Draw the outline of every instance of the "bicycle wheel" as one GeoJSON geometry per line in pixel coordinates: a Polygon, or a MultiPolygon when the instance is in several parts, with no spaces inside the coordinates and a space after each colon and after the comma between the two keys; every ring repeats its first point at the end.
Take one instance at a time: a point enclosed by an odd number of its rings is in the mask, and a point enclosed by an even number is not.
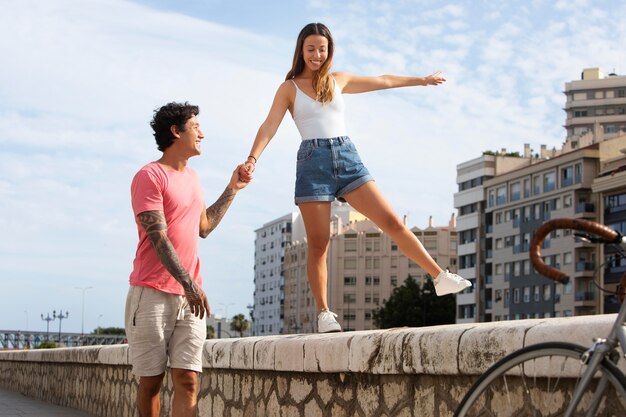
{"type": "MultiPolygon", "coordinates": [[[[461,402],[454,415],[458,417],[475,416],[562,416],[571,400],[572,393],[586,366],[580,362],[580,356],[587,349],[574,344],[558,342],[549,342],[530,346],[519,350],[505,357],[490,367],[471,388],[461,402]]],[[[626,413],[626,378],[614,364],[605,359],[599,365],[596,374],[584,393],[583,397],[575,411],[574,416],[587,416],[591,405],[591,399],[601,377],[606,377],[608,384],[602,395],[596,413],[590,415],[625,417],[626,413]]]]}

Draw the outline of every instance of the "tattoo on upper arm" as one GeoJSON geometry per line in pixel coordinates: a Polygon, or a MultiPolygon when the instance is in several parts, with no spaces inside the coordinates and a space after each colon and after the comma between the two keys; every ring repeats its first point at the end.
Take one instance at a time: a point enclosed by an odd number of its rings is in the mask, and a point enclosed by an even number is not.
{"type": "Polygon", "coordinates": [[[160,260],[168,271],[183,287],[186,292],[197,293],[197,286],[183,266],[172,244],[167,235],[167,225],[163,211],[147,211],[136,215],[139,221],[146,232],[148,237],[160,260]]]}
{"type": "Polygon", "coordinates": [[[213,231],[221,221],[232,202],[236,193],[232,189],[227,187],[220,197],[218,198],[216,202],[206,209],[206,213],[209,224],[207,229],[202,231],[201,236],[205,237],[213,231]]]}

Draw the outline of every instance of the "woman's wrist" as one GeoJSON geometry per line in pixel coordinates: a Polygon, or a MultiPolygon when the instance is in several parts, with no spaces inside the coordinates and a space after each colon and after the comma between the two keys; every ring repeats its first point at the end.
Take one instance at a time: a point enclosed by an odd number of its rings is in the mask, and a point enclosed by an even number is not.
{"type": "Polygon", "coordinates": [[[257,158],[255,156],[251,155],[249,155],[247,159],[247,162],[250,162],[254,164],[255,166],[257,162],[257,158]]]}

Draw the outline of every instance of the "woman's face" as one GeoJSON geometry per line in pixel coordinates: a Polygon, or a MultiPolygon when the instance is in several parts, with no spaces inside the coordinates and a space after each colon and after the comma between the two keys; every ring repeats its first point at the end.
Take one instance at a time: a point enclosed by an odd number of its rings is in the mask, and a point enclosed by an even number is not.
{"type": "Polygon", "coordinates": [[[328,39],[321,35],[309,35],[304,41],[302,51],[305,67],[312,72],[318,71],[326,60],[328,56],[328,39]]]}

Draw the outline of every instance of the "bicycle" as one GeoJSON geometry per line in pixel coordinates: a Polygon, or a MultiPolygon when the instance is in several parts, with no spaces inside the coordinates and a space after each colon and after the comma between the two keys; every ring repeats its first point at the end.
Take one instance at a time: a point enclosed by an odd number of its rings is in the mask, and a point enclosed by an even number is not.
{"type": "MultiPolygon", "coordinates": [[[[479,416],[583,416],[626,416],[626,377],[616,364],[626,356],[626,273],[624,273],[615,292],[621,305],[615,321],[606,339],[596,339],[589,348],[570,343],[560,342],[548,342],[524,347],[504,357],[491,366],[472,386],[460,403],[454,417],[479,416]]],[[[557,269],[545,264],[540,252],[545,236],[558,229],[568,229],[578,231],[575,235],[587,242],[621,245],[626,246],[626,238],[610,228],[595,222],[579,219],[560,218],[547,221],[537,229],[530,243],[530,259],[537,272],[562,284],[568,283],[569,277],[557,269]]],[[[626,258],[623,248],[616,246],[619,257],[626,258]]]]}

